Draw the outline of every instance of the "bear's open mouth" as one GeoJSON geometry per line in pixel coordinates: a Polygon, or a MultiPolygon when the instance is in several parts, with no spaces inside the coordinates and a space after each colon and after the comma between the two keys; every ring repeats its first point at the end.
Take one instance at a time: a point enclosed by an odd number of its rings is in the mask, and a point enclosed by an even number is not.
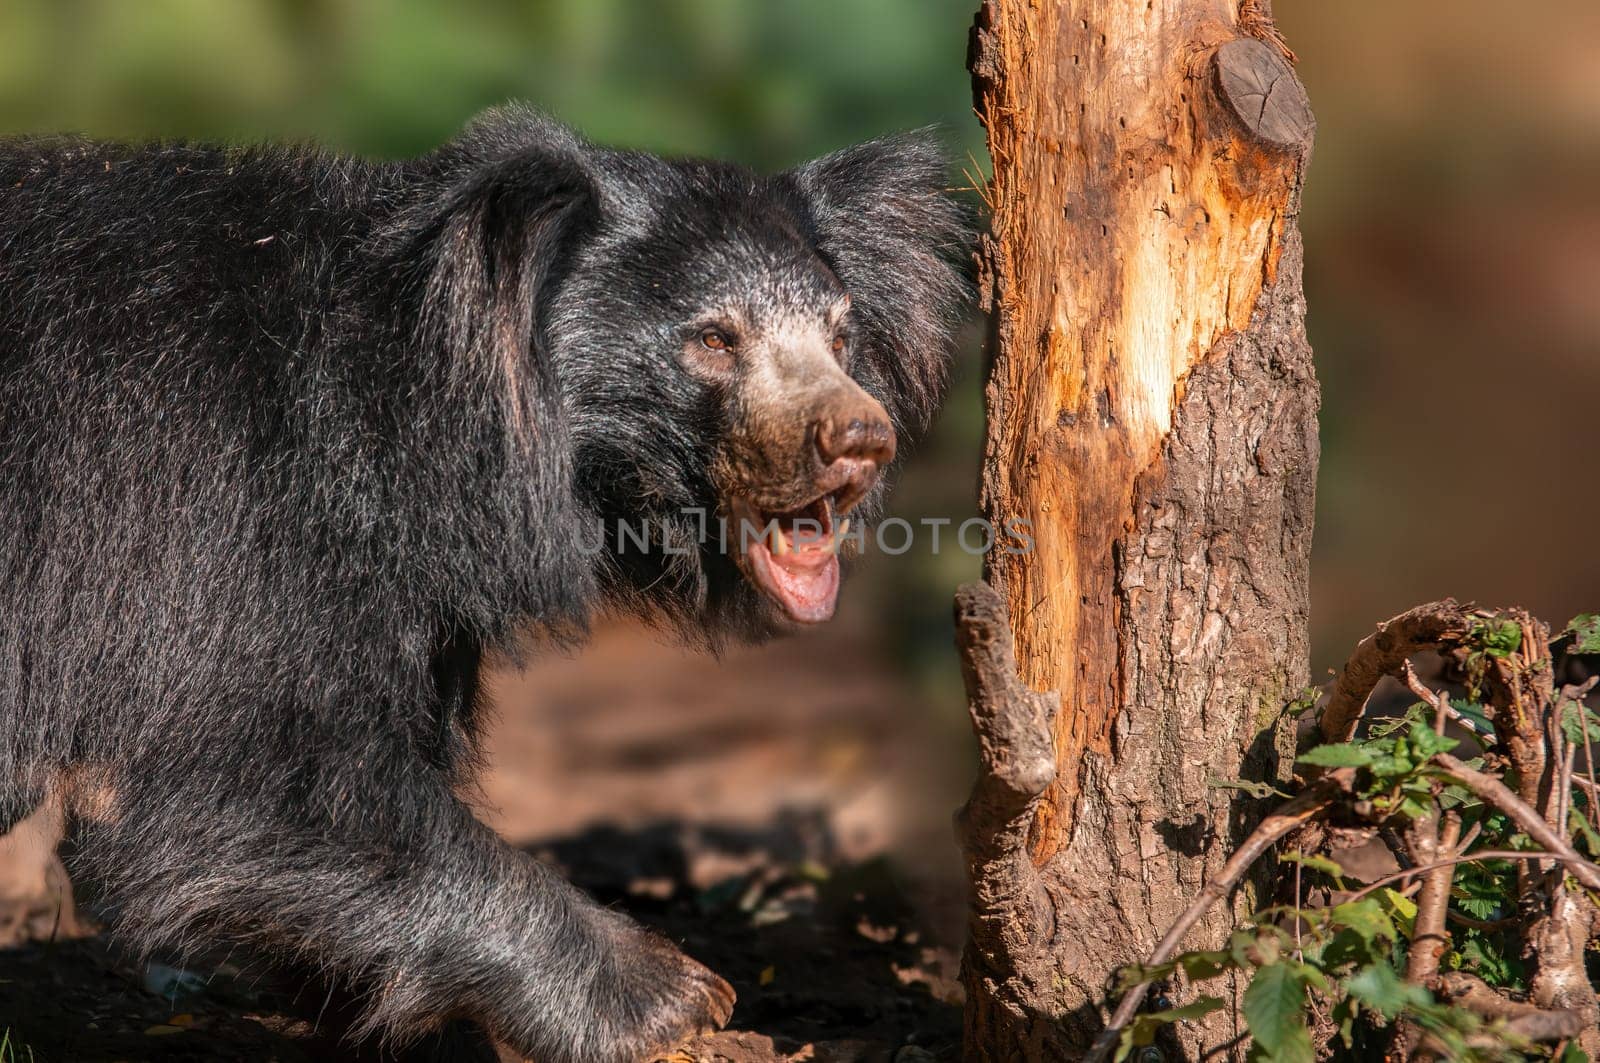
{"type": "Polygon", "coordinates": [[[735,540],[748,577],[794,621],[808,624],[826,621],[833,615],[840,583],[839,548],[850,526],[839,508],[839,491],[822,495],[800,507],[781,512],[762,510],[746,499],[735,499],[730,506],[735,540]]]}

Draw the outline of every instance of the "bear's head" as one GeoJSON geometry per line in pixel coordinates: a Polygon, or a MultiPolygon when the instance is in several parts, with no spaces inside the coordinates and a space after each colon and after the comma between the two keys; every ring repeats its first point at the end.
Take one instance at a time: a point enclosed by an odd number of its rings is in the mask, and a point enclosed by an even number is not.
{"type": "Polygon", "coordinates": [[[770,177],[727,164],[597,148],[551,120],[525,110],[501,110],[481,119],[447,150],[452,166],[470,175],[474,238],[504,245],[475,282],[482,290],[508,292],[511,344],[500,359],[529,359],[506,374],[550,395],[523,417],[532,447],[567,447],[574,510],[593,525],[574,533],[599,546],[599,580],[610,601],[666,616],[693,633],[753,636],[831,617],[839,585],[839,557],[851,520],[871,520],[896,453],[925,427],[942,396],[949,352],[969,286],[963,268],[971,233],[965,210],[949,193],[944,155],[926,132],[865,143],[770,177]]]}

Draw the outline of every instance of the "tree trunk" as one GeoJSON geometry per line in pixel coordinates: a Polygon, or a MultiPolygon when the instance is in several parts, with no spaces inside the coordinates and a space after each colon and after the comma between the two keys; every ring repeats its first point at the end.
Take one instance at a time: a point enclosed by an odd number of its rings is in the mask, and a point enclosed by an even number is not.
{"type": "MultiPolygon", "coordinates": [[[[966,963],[968,1059],[1072,1059],[1102,1026],[1109,977],[1119,965],[1143,958],[1246,831],[1253,802],[1213,781],[1277,775],[1279,709],[1307,684],[1308,559],[1313,519],[1318,391],[1304,332],[1297,208],[1314,122],[1265,0],[986,0],[977,17],[969,62],[994,168],[981,286],[993,331],[982,505],[993,523],[1029,521],[1031,550],[991,552],[984,584],[965,588],[957,601],[960,634],[983,770],[960,827],[974,888],[966,963]]],[[[1176,1035],[1186,1056],[1236,1037],[1242,1027],[1225,1011],[1176,1035]]],[[[1219,940],[1236,914],[1222,905],[1190,935],[1190,948],[1219,940]]]]}

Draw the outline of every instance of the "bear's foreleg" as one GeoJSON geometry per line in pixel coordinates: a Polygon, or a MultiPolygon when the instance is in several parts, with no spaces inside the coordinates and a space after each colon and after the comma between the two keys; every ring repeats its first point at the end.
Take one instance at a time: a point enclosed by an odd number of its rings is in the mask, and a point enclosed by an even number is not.
{"type": "Polygon", "coordinates": [[[369,776],[348,794],[328,794],[322,802],[246,800],[221,780],[190,779],[189,792],[208,799],[180,801],[136,787],[117,786],[115,809],[83,831],[80,858],[119,911],[118,929],[146,947],[246,943],[313,964],[359,991],[369,1002],[360,1031],[403,1041],[459,1017],[479,1022],[506,1050],[543,1063],[606,1063],[645,1060],[699,1031],[721,1026],[731,1013],[734,992],[723,980],[632,920],[595,904],[548,867],[505,844],[471,815],[436,773],[419,768],[378,791],[369,776]],[[351,798],[359,791],[361,803],[387,800],[387,808],[362,807],[351,798]]]}

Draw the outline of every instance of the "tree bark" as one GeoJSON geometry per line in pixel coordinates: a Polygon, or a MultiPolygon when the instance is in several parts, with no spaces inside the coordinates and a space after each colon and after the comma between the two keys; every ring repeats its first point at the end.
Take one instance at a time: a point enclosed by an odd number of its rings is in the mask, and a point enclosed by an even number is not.
{"type": "MultiPolygon", "coordinates": [[[[1251,802],[1212,781],[1277,775],[1279,710],[1307,684],[1308,558],[1313,520],[1318,390],[1304,333],[1297,210],[1314,122],[1264,0],[985,0],[974,27],[970,66],[994,168],[980,282],[993,340],[982,505],[996,526],[1027,520],[1033,548],[990,553],[984,587],[964,589],[956,610],[983,770],[960,827],[974,889],[966,961],[968,1059],[1072,1059],[1103,1024],[1109,977],[1119,965],[1144,958],[1247,831],[1251,802]]],[[[1225,1011],[1176,1035],[1185,1055],[1236,1037],[1238,1020],[1225,1011]]],[[[1236,915],[1221,905],[1189,935],[1190,948],[1218,941],[1236,915]]]]}

